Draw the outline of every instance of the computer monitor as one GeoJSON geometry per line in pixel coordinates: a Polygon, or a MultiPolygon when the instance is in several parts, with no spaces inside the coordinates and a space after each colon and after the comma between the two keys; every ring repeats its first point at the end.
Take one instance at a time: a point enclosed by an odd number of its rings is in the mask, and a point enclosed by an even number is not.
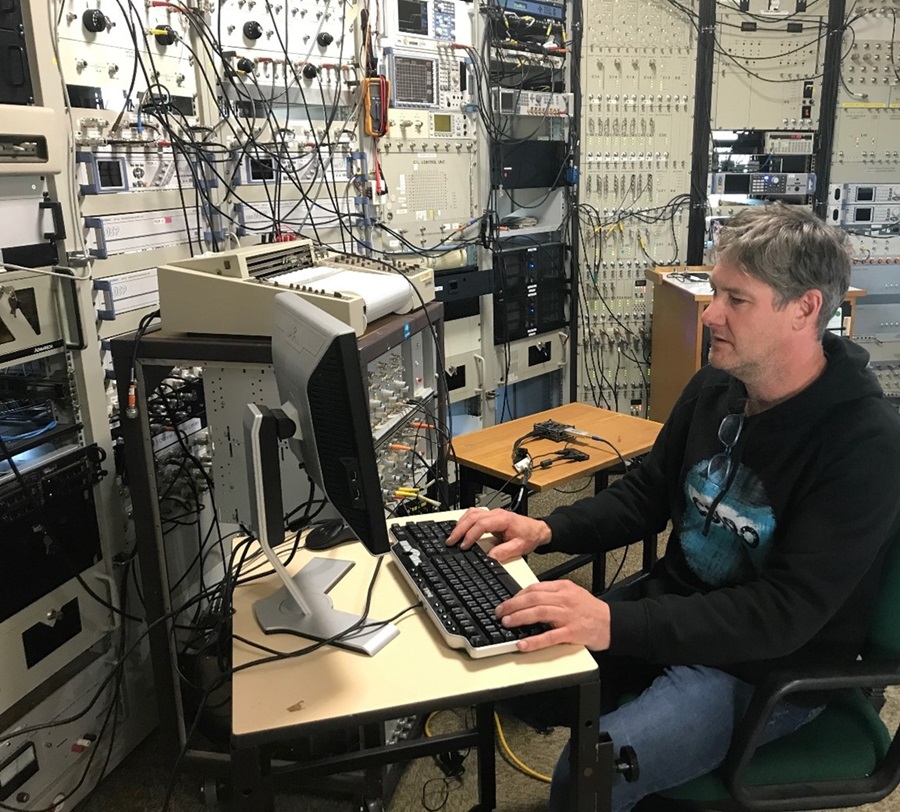
{"type": "Polygon", "coordinates": [[[368,388],[364,381],[356,336],[352,328],[292,293],[276,295],[272,345],[273,365],[279,396],[283,404],[290,404],[297,412],[300,439],[289,439],[289,446],[305,465],[307,473],[324,492],[329,501],[370,552],[375,555],[389,552],[389,540],[368,408],[368,388]]]}
{"type": "MultiPolygon", "coordinates": [[[[349,562],[317,557],[291,578],[272,549],[284,535],[278,441],[284,438],[319,488],[373,556],[388,552],[390,546],[368,410],[368,398],[354,330],[292,292],[275,295],[272,340],[273,365],[281,406],[274,410],[262,404],[249,404],[244,423],[251,499],[251,520],[261,547],[285,585],[283,589],[253,605],[258,621],[265,632],[290,632],[321,640],[333,638],[359,621],[359,617],[334,609],[326,593],[353,565],[349,562]]],[[[385,625],[333,641],[338,645],[373,653],[398,634],[395,626],[385,625]]]]}

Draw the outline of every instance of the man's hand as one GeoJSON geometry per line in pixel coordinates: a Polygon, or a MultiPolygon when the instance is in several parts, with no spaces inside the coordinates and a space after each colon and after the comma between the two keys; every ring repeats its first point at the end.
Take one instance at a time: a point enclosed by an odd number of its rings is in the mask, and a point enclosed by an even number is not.
{"type": "Polygon", "coordinates": [[[514,596],[497,607],[496,613],[505,628],[538,623],[547,623],[554,627],[550,631],[520,640],[516,643],[519,650],[525,652],[538,650],[560,643],[581,644],[594,651],[606,650],[610,644],[610,614],[608,605],[583,588],[567,580],[534,583],[526,587],[514,596]]]}
{"type": "Polygon", "coordinates": [[[459,543],[462,549],[467,549],[485,534],[493,534],[499,543],[489,551],[488,555],[502,563],[517,557],[526,555],[541,545],[549,542],[552,534],[548,525],[542,521],[533,519],[502,509],[486,510],[478,508],[468,510],[459,520],[453,531],[447,539],[447,543],[451,545],[459,543]]]}

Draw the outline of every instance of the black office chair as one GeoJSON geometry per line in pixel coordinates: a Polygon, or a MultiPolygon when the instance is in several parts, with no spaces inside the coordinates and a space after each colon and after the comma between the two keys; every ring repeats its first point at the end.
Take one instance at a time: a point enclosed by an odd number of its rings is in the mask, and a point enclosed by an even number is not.
{"type": "Polygon", "coordinates": [[[877,713],[873,700],[885,686],[900,684],[900,539],[888,551],[876,610],[860,660],[850,665],[811,668],[775,674],[758,687],[739,726],[724,765],[713,772],[654,797],[666,808],[708,809],[761,812],[847,807],[875,802],[889,795],[900,783],[900,729],[891,734],[877,713]],[[796,691],[829,691],[833,697],[817,718],[794,733],[757,748],[757,744],[774,707],[784,697],[796,691]]]}

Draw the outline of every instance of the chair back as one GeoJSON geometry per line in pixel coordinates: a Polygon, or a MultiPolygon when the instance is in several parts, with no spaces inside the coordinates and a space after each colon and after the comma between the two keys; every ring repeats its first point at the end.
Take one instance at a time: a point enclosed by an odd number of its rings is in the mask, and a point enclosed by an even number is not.
{"type": "Polygon", "coordinates": [[[872,620],[862,653],[863,659],[888,660],[900,660],[900,538],[895,538],[887,549],[883,565],[881,583],[872,620]]]}

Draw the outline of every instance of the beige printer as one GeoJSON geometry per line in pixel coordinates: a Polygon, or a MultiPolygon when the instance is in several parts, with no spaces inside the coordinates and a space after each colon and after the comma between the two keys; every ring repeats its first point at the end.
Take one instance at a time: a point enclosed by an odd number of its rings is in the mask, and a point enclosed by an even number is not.
{"type": "Polygon", "coordinates": [[[360,256],[350,256],[315,248],[308,239],[285,242],[252,246],[199,256],[160,266],[158,272],[160,309],[164,330],[176,332],[245,335],[271,335],[273,313],[272,299],[276,293],[291,290],[352,327],[358,336],[364,333],[369,322],[391,313],[406,313],[435,299],[433,270],[410,260],[380,261],[360,256]]]}

